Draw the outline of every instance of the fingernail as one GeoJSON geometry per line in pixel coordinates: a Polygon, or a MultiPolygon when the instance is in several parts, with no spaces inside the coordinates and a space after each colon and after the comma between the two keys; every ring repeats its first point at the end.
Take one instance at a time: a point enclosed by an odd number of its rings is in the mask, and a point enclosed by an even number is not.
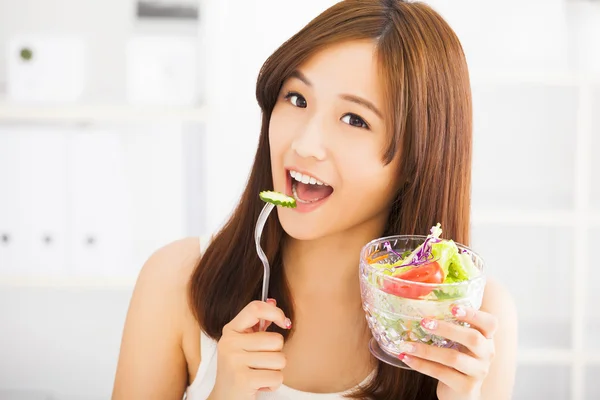
{"type": "Polygon", "coordinates": [[[456,317],[465,317],[466,315],[466,310],[462,307],[458,306],[454,306],[451,310],[452,314],[456,317]]]}
{"type": "Polygon", "coordinates": [[[421,326],[429,330],[434,330],[437,328],[438,324],[436,320],[426,318],[421,320],[421,326]]]}
{"type": "Polygon", "coordinates": [[[277,305],[275,304],[277,303],[275,299],[270,298],[265,301],[268,303],[273,305],[277,305]]]}
{"type": "Polygon", "coordinates": [[[402,342],[399,346],[399,350],[403,353],[413,353],[416,349],[415,345],[409,342],[402,342]]]}
{"type": "Polygon", "coordinates": [[[401,361],[407,362],[410,361],[410,357],[408,357],[405,353],[401,353],[398,357],[401,361]]]}
{"type": "Polygon", "coordinates": [[[290,319],[288,318],[286,318],[284,322],[284,324],[286,328],[287,329],[291,329],[292,323],[290,319]]]}

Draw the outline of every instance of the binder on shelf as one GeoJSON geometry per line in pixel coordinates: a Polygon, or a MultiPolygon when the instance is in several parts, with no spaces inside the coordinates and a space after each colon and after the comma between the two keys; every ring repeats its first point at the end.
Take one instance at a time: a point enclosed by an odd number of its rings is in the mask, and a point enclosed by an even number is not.
{"type": "Polygon", "coordinates": [[[22,225],[25,233],[27,251],[21,257],[25,275],[36,274],[44,276],[53,276],[65,274],[67,267],[66,247],[67,241],[67,210],[68,206],[67,189],[67,133],[59,130],[50,130],[42,128],[20,133],[24,151],[20,155],[19,171],[20,193],[19,205],[22,215],[22,225]]]}
{"type": "Polygon", "coordinates": [[[69,183],[71,199],[70,228],[71,274],[77,276],[122,276],[131,266],[132,221],[131,216],[134,205],[131,198],[125,168],[126,163],[124,150],[118,133],[93,129],[76,133],[70,138],[69,165],[69,183]]]}
{"type": "Polygon", "coordinates": [[[18,197],[19,193],[19,184],[18,173],[15,171],[19,161],[20,144],[18,135],[10,130],[5,128],[0,128],[0,273],[8,275],[17,273],[19,264],[18,256],[25,251],[24,234],[19,230],[22,228],[19,203],[18,197]]]}
{"type": "Polygon", "coordinates": [[[196,40],[187,36],[177,37],[142,35],[131,38],[127,45],[127,97],[129,102],[134,105],[167,106],[184,106],[195,105],[198,99],[197,55],[198,51],[196,40]]]}
{"type": "Polygon", "coordinates": [[[32,275],[53,276],[63,274],[67,267],[66,246],[67,233],[66,224],[67,219],[66,140],[66,132],[37,128],[29,129],[7,128],[0,135],[0,184],[4,191],[0,205],[0,225],[5,225],[0,228],[0,270],[10,275],[32,275]]]}
{"type": "Polygon", "coordinates": [[[129,126],[121,136],[127,152],[127,171],[132,198],[135,206],[131,214],[134,230],[133,236],[134,258],[133,267],[135,274],[151,254],[159,248],[185,235],[185,219],[184,196],[185,174],[183,157],[184,145],[182,139],[182,127],[180,123],[165,123],[160,124],[129,126]]]}
{"type": "Polygon", "coordinates": [[[0,275],[4,277],[35,278],[127,279],[136,277],[142,265],[155,250],[186,235],[185,175],[184,148],[182,126],[178,123],[119,126],[109,128],[5,128],[0,131],[0,251],[0,275]]]}

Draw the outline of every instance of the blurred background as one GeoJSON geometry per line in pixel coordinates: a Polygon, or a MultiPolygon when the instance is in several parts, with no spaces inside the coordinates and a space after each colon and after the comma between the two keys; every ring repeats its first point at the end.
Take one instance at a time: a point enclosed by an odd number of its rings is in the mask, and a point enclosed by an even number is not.
{"type": "MultiPolygon", "coordinates": [[[[166,243],[185,236],[209,234],[217,230],[230,213],[247,179],[259,133],[260,115],[254,96],[255,79],[262,63],[275,48],[335,0],[243,0],[0,0],[0,400],[97,400],[110,398],[123,324],[136,276],[148,255],[166,243]]],[[[520,320],[519,365],[515,399],[600,399],[600,270],[592,262],[600,235],[600,144],[600,2],[559,0],[430,0],[430,4],[448,20],[463,42],[471,70],[475,112],[473,207],[473,245],[486,259],[489,272],[507,285],[517,300],[520,320]]]]}

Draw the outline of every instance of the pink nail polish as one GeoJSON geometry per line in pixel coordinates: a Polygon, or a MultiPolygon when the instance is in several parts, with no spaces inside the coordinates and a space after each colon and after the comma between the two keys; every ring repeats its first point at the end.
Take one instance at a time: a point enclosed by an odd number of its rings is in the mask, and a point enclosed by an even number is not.
{"type": "Polygon", "coordinates": [[[436,320],[426,318],[421,320],[421,326],[428,330],[434,330],[437,328],[438,324],[436,320]]]}
{"type": "Polygon", "coordinates": [[[274,299],[270,298],[265,301],[268,303],[274,305],[276,305],[276,300],[274,299]]]}
{"type": "Polygon", "coordinates": [[[406,354],[404,353],[401,353],[401,355],[400,353],[398,357],[400,360],[404,360],[406,358],[406,354]]]}
{"type": "Polygon", "coordinates": [[[284,323],[286,328],[287,329],[291,329],[292,323],[290,319],[288,318],[286,318],[284,323]]]}
{"type": "Polygon", "coordinates": [[[453,306],[451,310],[453,315],[456,317],[461,318],[459,317],[464,317],[466,316],[466,312],[465,309],[459,306],[453,306]]]}

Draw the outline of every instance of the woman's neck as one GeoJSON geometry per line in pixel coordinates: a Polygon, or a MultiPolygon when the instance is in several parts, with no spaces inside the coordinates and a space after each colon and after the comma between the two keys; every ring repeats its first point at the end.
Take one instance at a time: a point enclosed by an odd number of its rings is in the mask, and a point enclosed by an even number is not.
{"type": "Polygon", "coordinates": [[[283,265],[294,305],[294,329],[284,348],[289,361],[286,367],[286,384],[301,390],[327,393],[345,390],[362,381],[375,367],[374,360],[368,349],[368,342],[371,338],[362,307],[358,274],[360,249],[369,241],[381,235],[386,219],[381,217],[379,221],[371,221],[352,230],[311,241],[301,241],[287,238],[283,251],[283,265]]]}
{"type": "Polygon", "coordinates": [[[330,301],[342,301],[346,304],[360,303],[360,293],[358,275],[360,250],[368,242],[382,234],[386,220],[385,215],[356,227],[351,230],[310,241],[305,241],[287,238],[283,251],[283,262],[286,278],[289,284],[292,296],[297,303],[304,303],[326,298],[330,301]]]}

